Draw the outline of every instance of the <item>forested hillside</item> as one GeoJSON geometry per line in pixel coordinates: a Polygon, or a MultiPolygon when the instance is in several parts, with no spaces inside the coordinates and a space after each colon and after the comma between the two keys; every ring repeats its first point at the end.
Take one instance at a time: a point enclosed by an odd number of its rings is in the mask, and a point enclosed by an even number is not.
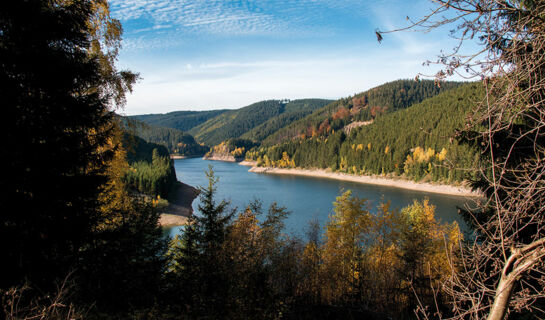
{"type": "Polygon", "coordinates": [[[322,108],[303,118],[288,125],[272,134],[263,140],[263,144],[269,146],[297,137],[311,137],[327,135],[333,130],[337,130],[354,121],[370,121],[384,114],[408,107],[425,99],[461,85],[457,82],[443,82],[439,88],[432,80],[417,81],[411,80],[397,80],[379,86],[351,97],[340,99],[322,108]]]}
{"type": "Polygon", "coordinates": [[[331,102],[331,100],[319,99],[304,99],[300,100],[295,100],[286,104],[284,112],[278,116],[272,118],[258,126],[248,131],[239,137],[245,139],[249,139],[259,143],[264,139],[278,130],[293,122],[306,116],[315,110],[326,105],[331,102]]]}
{"type": "Polygon", "coordinates": [[[183,131],[187,131],[209,120],[229,110],[222,110],[200,111],[178,111],[161,114],[150,114],[130,116],[129,118],[141,121],[153,126],[165,127],[177,129],[183,131]]]}
{"type": "Polygon", "coordinates": [[[247,158],[259,161],[257,165],[283,167],[330,168],[335,171],[357,174],[389,174],[402,175],[410,179],[419,180],[423,179],[451,183],[465,179],[465,172],[459,168],[468,168],[480,159],[478,153],[467,145],[460,145],[453,138],[455,130],[463,127],[467,114],[481,97],[482,89],[476,84],[467,84],[462,87],[447,91],[416,105],[376,118],[372,124],[354,129],[348,134],[341,130],[328,129],[315,135],[305,136],[269,147],[264,146],[247,153],[247,158]],[[324,135],[327,130],[330,134],[324,135]]]}
{"type": "Polygon", "coordinates": [[[171,154],[186,156],[197,156],[202,155],[209,151],[209,147],[200,144],[196,142],[193,136],[189,134],[176,129],[170,128],[153,126],[144,124],[140,125],[137,125],[130,129],[128,129],[131,133],[136,135],[149,142],[165,146],[171,154]]]}
{"type": "MultiPolygon", "coordinates": [[[[288,123],[290,117],[301,117],[296,115],[302,113],[308,114],[314,110],[318,109],[329,103],[329,100],[315,99],[299,100],[290,101],[282,100],[270,100],[258,102],[243,108],[235,110],[231,110],[221,114],[190,130],[189,133],[195,136],[197,141],[210,145],[215,145],[230,138],[236,138],[240,137],[249,131],[265,123],[270,120],[285,114],[284,118],[280,119],[276,122],[269,123],[262,130],[270,131],[288,123]]],[[[246,136],[246,138],[255,139],[252,137],[246,136]]],[[[258,134],[263,137],[263,132],[258,134]]]]}
{"type": "Polygon", "coordinates": [[[206,153],[205,158],[215,159],[213,158],[222,158],[226,159],[230,158],[234,161],[239,161],[244,159],[246,152],[259,145],[254,142],[246,139],[231,138],[224,141],[219,144],[214,146],[210,148],[210,152],[206,153]]]}
{"type": "Polygon", "coordinates": [[[136,136],[125,134],[123,140],[123,145],[127,152],[127,159],[129,164],[129,168],[125,173],[123,179],[133,191],[155,197],[159,196],[166,200],[177,181],[174,166],[169,154],[168,150],[165,146],[148,142],[136,136]]]}

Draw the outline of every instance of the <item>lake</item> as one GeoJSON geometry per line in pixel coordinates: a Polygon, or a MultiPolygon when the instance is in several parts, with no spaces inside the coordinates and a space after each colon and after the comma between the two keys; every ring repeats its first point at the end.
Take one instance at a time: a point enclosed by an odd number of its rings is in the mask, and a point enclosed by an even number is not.
{"type": "MultiPolygon", "coordinates": [[[[333,201],[345,190],[352,190],[353,194],[368,200],[369,209],[374,210],[381,202],[391,201],[391,208],[402,208],[413,203],[414,200],[429,199],[430,203],[436,206],[436,218],[444,222],[457,221],[463,230],[467,230],[466,225],[458,214],[457,206],[462,206],[470,200],[464,197],[429,193],[398,188],[357,183],[323,178],[255,173],[248,172],[249,167],[230,162],[212,161],[199,158],[174,159],[175,169],[178,180],[195,187],[209,185],[205,173],[210,165],[219,179],[216,197],[218,202],[222,199],[230,201],[232,207],[236,207],[241,210],[253,199],[262,200],[264,211],[275,201],[281,206],[285,207],[291,212],[285,222],[287,233],[300,236],[304,235],[310,220],[317,219],[321,225],[325,224],[333,210],[333,201]]],[[[179,228],[170,229],[170,235],[174,235],[179,232],[179,228]]],[[[194,212],[197,212],[198,198],[193,203],[194,212]]]]}

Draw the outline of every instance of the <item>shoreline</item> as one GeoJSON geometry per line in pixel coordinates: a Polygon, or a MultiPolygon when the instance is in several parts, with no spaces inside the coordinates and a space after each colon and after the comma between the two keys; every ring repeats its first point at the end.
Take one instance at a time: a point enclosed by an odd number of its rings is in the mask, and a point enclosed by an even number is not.
{"type": "Polygon", "coordinates": [[[239,165],[247,166],[252,167],[257,167],[257,163],[256,161],[248,160],[244,160],[240,162],[239,161],[239,165]]]}
{"type": "Polygon", "coordinates": [[[184,159],[195,158],[202,157],[202,155],[192,155],[188,156],[176,154],[170,154],[170,159],[175,160],[184,159]]]}
{"type": "Polygon", "coordinates": [[[223,155],[213,154],[208,156],[204,155],[203,160],[220,161],[237,163],[235,162],[240,162],[241,161],[231,155],[223,155]]]}
{"type": "Polygon", "coordinates": [[[178,181],[177,190],[175,190],[176,196],[174,200],[170,202],[168,207],[165,212],[160,215],[159,223],[162,227],[171,226],[178,226],[186,224],[188,219],[193,213],[192,205],[193,201],[197,198],[198,194],[198,189],[184,183],[178,181]]]}
{"type": "MultiPolygon", "coordinates": [[[[343,173],[331,172],[321,169],[310,170],[308,169],[290,169],[266,167],[258,167],[254,165],[249,170],[249,172],[268,174],[289,175],[294,175],[321,178],[325,178],[337,180],[354,182],[358,183],[384,186],[433,193],[456,196],[473,197],[483,197],[482,193],[473,191],[467,187],[441,184],[435,184],[423,182],[418,182],[401,179],[396,179],[373,176],[359,176],[343,173]]],[[[243,165],[250,165],[249,163],[243,165]]]]}

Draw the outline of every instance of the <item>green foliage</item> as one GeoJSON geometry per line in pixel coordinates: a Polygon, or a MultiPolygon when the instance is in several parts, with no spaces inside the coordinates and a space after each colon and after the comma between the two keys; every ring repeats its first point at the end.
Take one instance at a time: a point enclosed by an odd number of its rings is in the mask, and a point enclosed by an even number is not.
{"type": "Polygon", "coordinates": [[[311,111],[321,107],[329,102],[328,100],[312,99],[307,100],[296,100],[291,102],[283,100],[270,100],[258,102],[243,108],[235,110],[230,110],[221,114],[190,130],[189,133],[193,134],[197,140],[209,145],[214,145],[230,138],[237,138],[257,127],[264,125],[254,131],[255,137],[249,133],[243,137],[257,141],[267,132],[274,130],[289,121],[290,117],[296,117],[295,114],[303,112],[310,113],[311,111]],[[278,118],[278,120],[272,120],[278,118]]]}
{"type": "Polygon", "coordinates": [[[201,188],[199,197],[202,203],[198,206],[199,213],[191,216],[182,236],[175,241],[175,246],[171,251],[171,275],[183,290],[180,302],[188,306],[187,312],[190,318],[222,318],[227,309],[228,272],[222,254],[222,246],[227,233],[227,227],[232,217],[233,213],[226,212],[228,203],[224,201],[216,204],[215,195],[217,180],[210,166],[208,173],[209,184],[207,188],[201,188]]]}
{"type": "Polygon", "coordinates": [[[152,126],[173,128],[182,131],[186,132],[199,125],[227,111],[228,110],[214,110],[210,111],[177,111],[164,114],[150,114],[130,116],[129,118],[144,122],[152,126]]]}
{"type": "Polygon", "coordinates": [[[420,103],[404,109],[378,117],[370,124],[353,129],[348,135],[342,130],[332,131],[326,136],[317,136],[309,138],[300,138],[269,147],[257,148],[247,153],[247,157],[265,166],[265,156],[272,167],[283,157],[284,151],[297,167],[312,168],[330,168],[336,171],[358,174],[388,174],[403,175],[410,179],[419,180],[440,181],[449,183],[461,181],[469,177],[462,168],[470,168],[480,158],[477,150],[466,145],[459,144],[453,139],[457,129],[462,128],[472,107],[482,96],[481,86],[474,84],[468,84],[458,88],[447,91],[435,97],[427,99],[420,103]]]}
{"type": "Polygon", "coordinates": [[[349,190],[336,199],[334,212],[327,225],[322,243],[316,224],[307,243],[283,235],[283,221],[288,213],[274,203],[265,215],[260,202],[253,201],[233,219],[234,211],[228,211],[226,202],[217,203],[214,196],[217,180],[209,170],[209,186],[201,190],[199,214],[192,217],[181,236],[173,240],[169,254],[168,293],[170,306],[188,318],[275,319],[280,317],[321,319],[331,317],[386,315],[393,318],[410,317],[418,304],[413,292],[417,292],[419,300],[425,305],[434,304],[443,307],[445,302],[433,294],[440,292],[440,284],[453,272],[449,254],[458,249],[461,235],[457,225],[441,225],[434,217],[434,207],[426,201],[417,202],[400,211],[390,209],[389,204],[381,204],[375,214],[370,212],[366,200],[353,196],[349,190]]]}
{"type": "Polygon", "coordinates": [[[307,137],[326,136],[333,130],[337,131],[353,121],[365,121],[372,120],[383,114],[406,108],[442,92],[461,85],[461,83],[451,82],[446,82],[439,88],[431,81],[426,80],[417,82],[412,80],[398,80],[387,83],[351,97],[340,99],[331,103],[307,116],[284,127],[263,140],[263,145],[269,146],[298,137],[307,137]]]}
{"type": "Polygon", "coordinates": [[[316,110],[321,108],[331,102],[331,100],[317,99],[303,99],[299,100],[294,100],[287,103],[283,113],[270,119],[258,126],[248,131],[239,137],[246,139],[250,139],[257,142],[260,142],[275,132],[291,123],[304,117],[316,110]]]}
{"type": "Polygon", "coordinates": [[[151,126],[143,124],[133,132],[136,135],[148,142],[158,144],[166,147],[171,154],[186,156],[201,156],[208,151],[208,147],[197,143],[194,138],[194,137],[189,134],[176,129],[171,128],[151,126]]]}
{"type": "Polygon", "coordinates": [[[132,135],[124,131],[121,144],[126,151],[126,157],[129,164],[140,161],[152,162],[154,150],[156,150],[158,156],[163,157],[169,157],[169,153],[168,149],[164,146],[154,143],[148,142],[141,138],[137,136],[132,135]]]}
{"type": "Polygon", "coordinates": [[[199,208],[199,215],[192,216],[181,237],[174,240],[170,252],[171,261],[170,266],[171,290],[183,292],[173,304],[182,303],[186,307],[179,311],[189,318],[266,319],[278,319],[290,308],[289,304],[296,293],[296,284],[299,276],[298,265],[300,242],[292,240],[283,235],[283,221],[287,215],[286,210],[273,204],[265,214],[260,202],[256,201],[251,203],[233,219],[235,211],[228,211],[226,202],[217,203],[214,199],[216,178],[208,171],[209,183],[207,188],[201,189],[201,198],[202,204],[199,208]]]}
{"type": "Polygon", "coordinates": [[[155,197],[159,196],[166,199],[177,181],[173,163],[165,147],[159,146],[147,143],[140,139],[137,144],[134,152],[129,152],[128,155],[130,167],[124,175],[123,180],[125,183],[138,192],[155,197]]]}

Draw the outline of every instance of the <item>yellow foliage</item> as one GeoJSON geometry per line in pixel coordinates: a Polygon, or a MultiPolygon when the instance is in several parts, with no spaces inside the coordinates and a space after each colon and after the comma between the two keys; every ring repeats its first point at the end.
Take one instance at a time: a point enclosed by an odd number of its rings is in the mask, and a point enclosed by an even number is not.
{"type": "Polygon", "coordinates": [[[441,152],[437,154],[437,159],[441,162],[442,162],[446,159],[447,151],[445,148],[442,148],[441,152]]]}
{"type": "Polygon", "coordinates": [[[305,254],[313,257],[314,261],[319,260],[315,255],[321,255],[322,264],[318,271],[317,287],[312,287],[319,295],[323,303],[337,302],[354,293],[365,294],[366,301],[387,305],[392,301],[396,301],[400,308],[406,308],[414,290],[429,290],[430,283],[435,289],[451,274],[453,265],[449,259],[453,250],[459,250],[459,245],[462,235],[456,223],[441,225],[434,219],[435,207],[427,201],[417,202],[401,211],[390,209],[390,203],[381,204],[373,215],[365,207],[366,201],[353,196],[348,190],[334,202],[334,213],[326,227],[324,244],[321,251],[311,247],[305,247],[305,254]],[[410,290],[406,290],[410,283],[406,279],[407,274],[413,279],[426,279],[424,287],[418,285],[410,290]],[[403,270],[404,273],[392,272],[394,270],[403,270]]]}
{"type": "Polygon", "coordinates": [[[288,154],[284,151],[282,154],[282,158],[280,160],[276,161],[276,165],[273,164],[273,166],[276,166],[280,168],[294,168],[295,166],[295,164],[293,160],[290,160],[290,158],[288,154]]]}
{"type": "Polygon", "coordinates": [[[366,239],[366,234],[370,231],[371,214],[366,208],[366,200],[357,197],[353,197],[351,191],[347,191],[340,196],[334,204],[334,209],[335,215],[331,216],[326,228],[325,241],[323,252],[324,269],[323,271],[330,280],[323,290],[324,299],[328,301],[333,301],[353,290],[352,284],[357,280],[358,273],[362,266],[363,253],[362,249],[366,239]]]}
{"type": "Polygon", "coordinates": [[[434,278],[446,279],[452,272],[451,265],[448,260],[452,250],[457,250],[463,237],[456,223],[441,225],[435,219],[435,206],[431,205],[427,199],[421,202],[416,201],[410,206],[402,210],[402,215],[405,222],[403,225],[402,232],[405,236],[401,241],[411,241],[405,243],[405,247],[414,246],[416,238],[418,243],[427,243],[423,249],[420,249],[418,254],[422,264],[429,265],[429,268],[422,268],[423,276],[430,277],[430,271],[434,274],[434,278]]]}
{"type": "Polygon", "coordinates": [[[268,156],[266,154],[263,156],[264,166],[267,167],[271,167],[271,162],[268,156]]]}

